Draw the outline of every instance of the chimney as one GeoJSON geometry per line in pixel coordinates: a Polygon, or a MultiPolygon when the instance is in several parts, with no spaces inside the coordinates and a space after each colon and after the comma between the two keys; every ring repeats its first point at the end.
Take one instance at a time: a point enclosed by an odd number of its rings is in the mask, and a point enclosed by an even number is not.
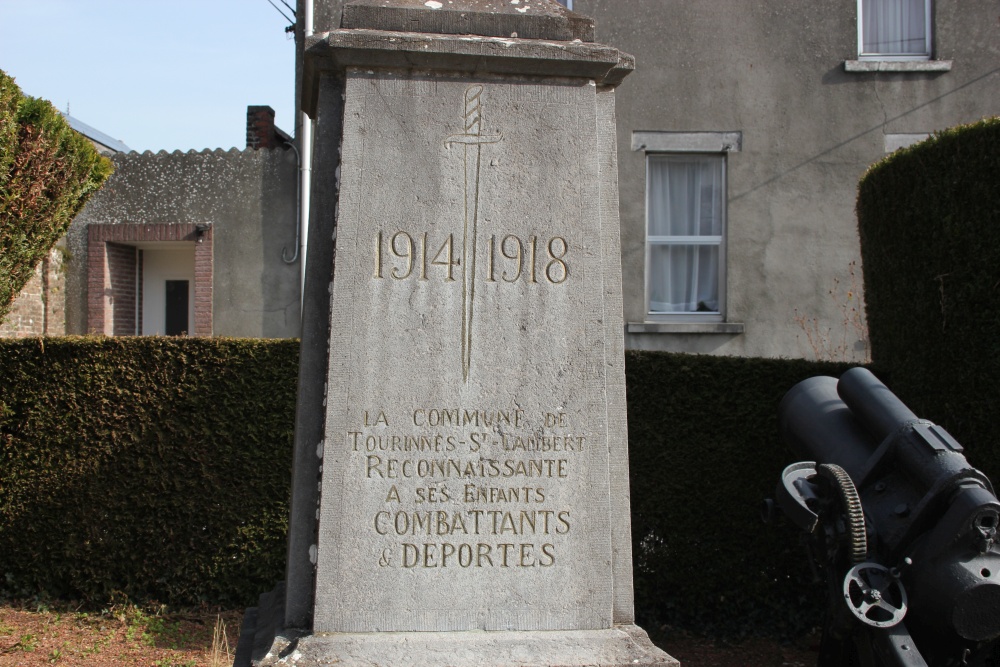
{"type": "Polygon", "coordinates": [[[246,149],[275,148],[279,142],[274,121],[275,111],[269,106],[252,105],[247,107],[246,149]]]}

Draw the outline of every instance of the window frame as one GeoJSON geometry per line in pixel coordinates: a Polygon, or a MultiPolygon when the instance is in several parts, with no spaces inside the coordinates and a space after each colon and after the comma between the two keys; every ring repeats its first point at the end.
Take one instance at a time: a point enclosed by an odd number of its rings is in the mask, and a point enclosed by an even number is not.
{"type": "Polygon", "coordinates": [[[728,185],[728,156],[726,151],[658,150],[645,149],[645,166],[646,172],[645,187],[644,270],[644,320],[648,322],[689,323],[720,323],[726,321],[727,287],[728,185]],[[686,236],[677,235],[655,236],[650,234],[651,214],[650,202],[652,171],[650,167],[651,160],[671,157],[679,159],[706,158],[719,160],[721,173],[719,201],[720,235],[686,236]],[[651,310],[652,281],[652,251],[655,246],[683,246],[718,245],[718,310],[707,312],[655,312],[651,310]]]}
{"type": "Polygon", "coordinates": [[[869,2],[876,2],[880,0],[857,0],[857,52],[859,61],[881,61],[888,62],[927,61],[932,59],[933,37],[932,11],[931,0],[923,0],[924,6],[924,23],[925,27],[924,44],[924,51],[920,53],[883,53],[865,52],[864,47],[864,3],[869,2]]]}

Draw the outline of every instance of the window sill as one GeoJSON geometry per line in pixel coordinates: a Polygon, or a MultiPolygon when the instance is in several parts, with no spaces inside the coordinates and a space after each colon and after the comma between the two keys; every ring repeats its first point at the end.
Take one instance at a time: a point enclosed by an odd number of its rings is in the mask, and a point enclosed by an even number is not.
{"type": "Polygon", "coordinates": [[[744,323],[720,322],[629,322],[626,326],[627,333],[634,334],[742,334],[746,331],[744,323]]]}
{"type": "Polygon", "coordinates": [[[903,73],[912,72],[946,72],[952,69],[952,60],[913,60],[909,61],[877,60],[846,60],[843,68],[847,72],[899,72],[903,73]]]}

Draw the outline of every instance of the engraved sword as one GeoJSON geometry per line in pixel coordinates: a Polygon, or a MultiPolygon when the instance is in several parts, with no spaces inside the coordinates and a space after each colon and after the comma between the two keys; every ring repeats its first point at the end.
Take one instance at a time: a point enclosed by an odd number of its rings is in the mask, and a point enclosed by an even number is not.
{"type": "Polygon", "coordinates": [[[464,149],[465,178],[464,185],[464,202],[463,259],[462,339],[461,348],[463,380],[467,382],[471,363],[472,323],[475,288],[476,250],[481,149],[482,144],[496,143],[503,139],[502,133],[497,135],[482,135],[482,104],[483,86],[478,84],[467,87],[464,98],[464,134],[448,136],[444,145],[449,148],[453,144],[462,144],[464,149]]]}

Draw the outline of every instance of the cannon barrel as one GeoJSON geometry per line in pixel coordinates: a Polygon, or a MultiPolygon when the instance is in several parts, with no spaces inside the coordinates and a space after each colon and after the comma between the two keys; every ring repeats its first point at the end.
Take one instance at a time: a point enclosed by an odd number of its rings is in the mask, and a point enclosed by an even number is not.
{"type": "Polygon", "coordinates": [[[799,383],[788,392],[779,406],[779,421],[782,438],[808,457],[820,463],[834,463],[844,468],[860,489],[868,480],[878,465],[891,465],[902,470],[921,494],[940,484],[942,479],[954,479],[968,472],[973,482],[992,490],[979,473],[968,464],[960,444],[942,428],[926,420],[921,420],[897,397],[866,368],[854,368],[844,372],[839,381],[830,377],[814,377],[799,383]]]}
{"type": "Polygon", "coordinates": [[[843,373],[837,385],[838,394],[854,415],[874,438],[880,441],[906,425],[918,421],[917,416],[879,380],[869,370],[862,368],[853,368],[843,373]]]}
{"type": "Polygon", "coordinates": [[[838,394],[838,383],[836,378],[821,376],[807,379],[799,383],[786,393],[778,408],[780,438],[809,459],[821,463],[834,463],[842,467],[854,480],[858,480],[876,445],[838,394]]]}

